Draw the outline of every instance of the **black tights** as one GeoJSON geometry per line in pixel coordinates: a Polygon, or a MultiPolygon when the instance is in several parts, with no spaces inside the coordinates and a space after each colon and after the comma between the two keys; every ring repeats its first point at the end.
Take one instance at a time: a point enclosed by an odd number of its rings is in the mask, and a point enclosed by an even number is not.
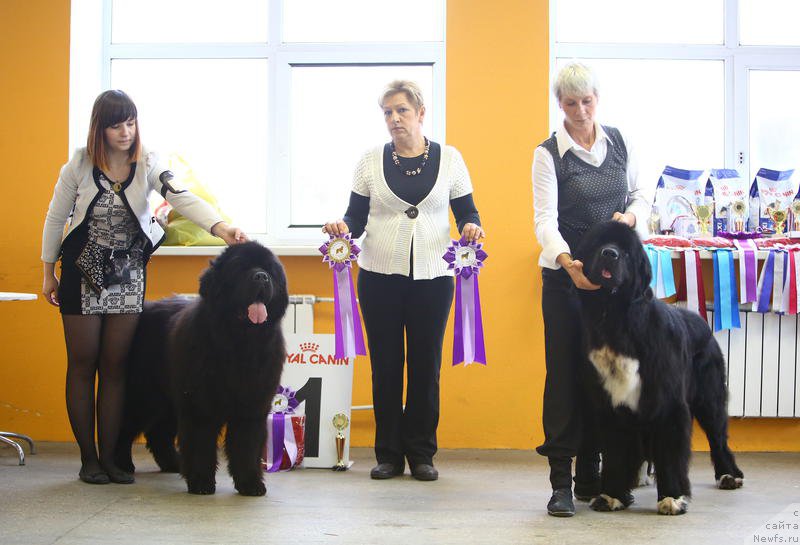
{"type": "Polygon", "coordinates": [[[110,314],[106,315],[62,315],[68,359],[66,382],[66,403],[71,426],[81,452],[82,469],[92,472],[102,468],[114,468],[113,459],[115,446],[119,433],[125,393],[126,366],[129,349],[139,318],[140,314],[110,314]],[[95,449],[95,374],[98,378],[96,406],[98,449],[95,449]]]}

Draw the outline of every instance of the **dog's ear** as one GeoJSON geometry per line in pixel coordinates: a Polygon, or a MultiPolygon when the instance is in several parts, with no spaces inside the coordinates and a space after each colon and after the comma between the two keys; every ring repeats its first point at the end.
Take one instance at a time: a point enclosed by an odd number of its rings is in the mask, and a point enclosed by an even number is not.
{"type": "Polygon", "coordinates": [[[275,262],[270,272],[274,283],[275,291],[269,305],[269,318],[279,323],[285,314],[289,303],[288,286],[285,271],[276,257],[275,262]]]}
{"type": "Polygon", "coordinates": [[[201,275],[199,285],[199,293],[202,298],[206,300],[214,296],[214,286],[218,284],[216,281],[216,274],[214,270],[214,266],[217,260],[215,259],[209,261],[209,266],[201,275]]]}
{"type": "Polygon", "coordinates": [[[270,302],[269,308],[270,306],[269,318],[277,322],[279,322],[285,315],[289,302],[288,291],[282,286],[275,294],[270,302]]]}
{"type": "Polygon", "coordinates": [[[646,291],[649,287],[652,277],[652,271],[649,258],[641,242],[635,232],[631,229],[630,253],[631,261],[631,265],[635,270],[634,279],[634,293],[646,296],[646,291]]]}

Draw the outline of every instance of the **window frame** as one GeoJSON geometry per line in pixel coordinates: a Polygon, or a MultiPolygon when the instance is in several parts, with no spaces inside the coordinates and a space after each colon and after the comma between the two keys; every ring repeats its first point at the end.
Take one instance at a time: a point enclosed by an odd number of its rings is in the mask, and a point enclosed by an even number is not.
{"type": "MultiPolygon", "coordinates": [[[[724,62],[724,92],[725,110],[724,144],[725,168],[735,168],[750,181],[759,165],[750,165],[749,134],[749,91],[748,78],[750,70],[791,70],[800,71],[800,46],[763,46],[739,44],[739,0],[723,0],[723,43],[715,45],[701,44],[571,43],[557,43],[555,20],[559,17],[558,0],[550,0],[549,8],[550,48],[549,66],[555,67],[559,58],[670,60],[715,60],[724,62]]],[[[557,127],[561,120],[558,104],[550,92],[549,119],[551,127],[557,127]]],[[[551,87],[556,75],[551,69],[550,81],[551,87]]],[[[717,164],[708,167],[718,168],[717,164]]]]}
{"type": "MultiPolygon", "coordinates": [[[[69,145],[71,150],[83,146],[88,129],[88,115],[94,99],[99,92],[110,87],[112,61],[118,59],[232,59],[251,58],[266,59],[268,64],[268,84],[267,169],[265,213],[266,217],[266,233],[247,233],[283,255],[317,255],[320,242],[322,222],[333,218],[321,218],[318,226],[293,226],[289,223],[290,203],[290,137],[290,122],[291,71],[293,66],[322,66],[419,65],[432,66],[434,96],[427,99],[434,130],[430,137],[445,144],[446,42],[446,28],[441,42],[414,42],[286,43],[282,41],[283,2],[292,0],[264,0],[268,5],[268,41],[261,43],[228,44],[224,43],[163,43],[143,44],[111,42],[112,0],[83,0],[72,4],[71,23],[69,145]]],[[[213,255],[217,250],[192,248],[161,248],[158,253],[213,255]]],[[[446,0],[442,5],[442,22],[446,24],[446,0]]],[[[376,124],[382,122],[376,107],[376,124]]]]}

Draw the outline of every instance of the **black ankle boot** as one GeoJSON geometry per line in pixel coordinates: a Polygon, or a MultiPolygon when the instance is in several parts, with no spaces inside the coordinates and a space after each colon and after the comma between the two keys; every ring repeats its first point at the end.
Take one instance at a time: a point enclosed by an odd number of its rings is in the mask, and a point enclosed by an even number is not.
{"type": "Polygon", "coordinates": [[[575,509],[572,497],[572,490],[569,488],[559,488],[554,490],[550,500],[547,506],[548,515],[559,517],[572,517],[575,513],[575,509]]]}
{"type": "Polygon", "coordinates": [[[417,480],[424,481],[434,481],[438,479],[438,470],[431,464],[418,464],[411,469],[412,476],[417,480]]]}
{"type": "Polygon", "coordinates": [[[370,474],[370,478],[379,480],[388,479],[402,475],[404,471],[404,465],[402,464],[398,465],[387,462],[377,464],[371,471],[370,474]]]}

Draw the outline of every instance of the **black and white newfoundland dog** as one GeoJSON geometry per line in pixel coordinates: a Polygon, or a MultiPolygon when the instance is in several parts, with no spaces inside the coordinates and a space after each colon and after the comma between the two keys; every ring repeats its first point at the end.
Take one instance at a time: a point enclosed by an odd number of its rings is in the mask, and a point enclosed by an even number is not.
{"type": "Polygon", "coordinates": [[[594,397],[598,405],[597,422],[602,458],[601,494],[593,499],[590,505],[595,511],[615,511],[624,509],[632,503],[631,487],[637,483],[639,470],[645,460],[653,461],[655,469],[658,498],[657,511],[663,515],[685,514],[691,493],[688,477],[693,416],[708,437],[718,488],[734,489],[742,485],[743,476],[728,445],[727,395],[724,357],[706,322],[697,314],[669,305],[655,298],[650,288],[651,270],[649,259],[636,233],[625,224],[613,221],[598,224],[585,235],[574,257],[583,262],[585,276],[602,288],[595,291],[579,290],[582,306],[585,345],[596,379],[594,397]]]}
{"type": "Polygon", "coordinates": [[[145,304],[133,344],[129,363],[125,413],[116,454],[118,466],[133,472],[131,444],[140,433],[144,433],[148,447],[162,471],[182,473],[191,494],[214,494],[217,463],[217,439],[225,424],[225,451],[236,490],[242,495],[262,496],[266,491],[260,459],[266,438],[266,418],[280,378],[285,358],[285,343],[280,324],[288,304],[286,277],[281,263],[271,251],[256,242],[248,242],[227,248],[200,277],[199,297],[175,297],[145,304]]]}

